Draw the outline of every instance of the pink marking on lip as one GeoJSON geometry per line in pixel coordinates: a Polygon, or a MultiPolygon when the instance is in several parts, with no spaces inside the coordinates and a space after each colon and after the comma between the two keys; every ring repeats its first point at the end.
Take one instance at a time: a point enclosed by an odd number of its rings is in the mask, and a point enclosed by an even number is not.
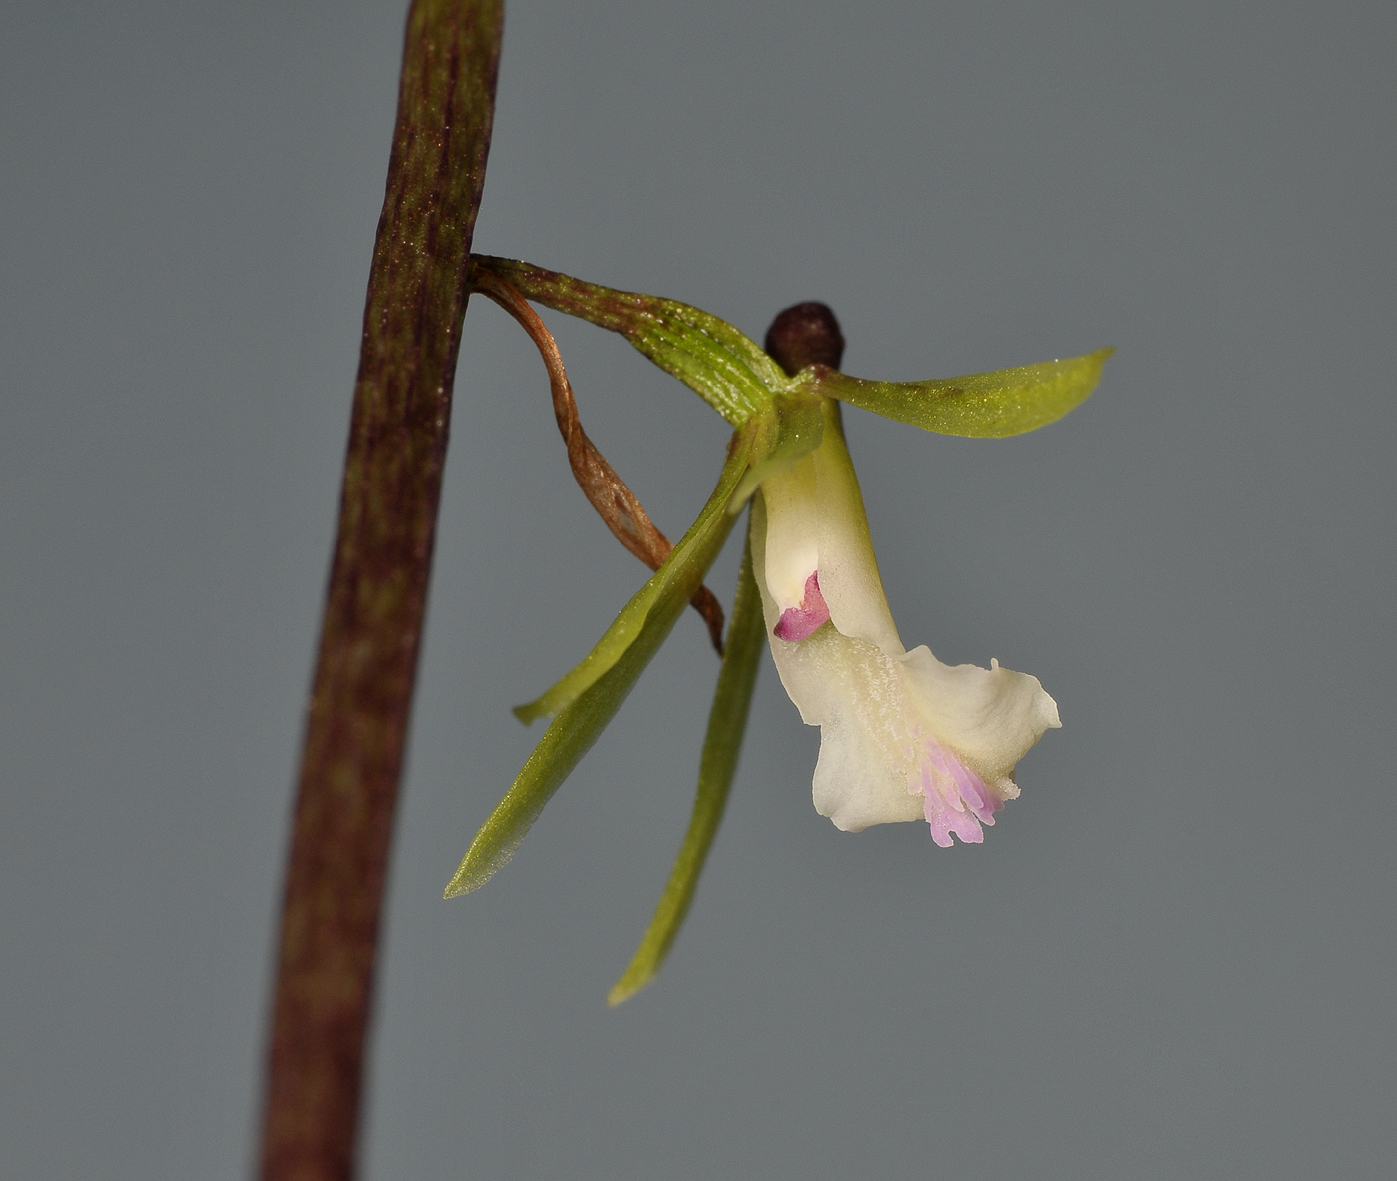
{"type": "Polygon", "coordinates": [[[978,774],[931,739],[925,743],[926,760],[921,767],[921,780],[925,817],[929,824],[934,842],[941,847],[951,847],[953,833],[964,843],[981,843],[985,840],[981,824],[994,825],[993,813],[1004,805],[988,788],[978,774]]]}
{"type": "Polygon", "coordinates": [[[801,605],[784,610],[772,633],[779,639],[790,642],[798,642],[807,638],[830,618],[830,612],[820,591],[817,570],[806,579],[801,605]]]}
{"type": "Polygon", "coordinates": [[[934,767],[953,783],[960,800],[984,823],[994,826],[993,813],[1004,806],[989,790],[980,776],[935,742],[927,742],[927,753],[934,767]]]}
{"type": "Polygon", "coordinates": [[[959,836],[963,843],[983,843],[984,837],[980,822],[974,814],[961,808],[954,807],[939,790],[930,767],[923,766],[921,775],[924,799],[924,816],[929,824],[933,840],[939,847],[948,848],[953,844],[952,834],[959,836]]]}

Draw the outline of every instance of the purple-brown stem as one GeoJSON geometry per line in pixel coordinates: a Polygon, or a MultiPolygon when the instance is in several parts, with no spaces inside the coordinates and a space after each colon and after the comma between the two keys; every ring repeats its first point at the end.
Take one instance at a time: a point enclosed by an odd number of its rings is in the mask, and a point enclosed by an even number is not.
{"type": "Polygon", "coordinates": [[[456,363],[466,302],[471,238],[486,168],[502,22],[502,0],[414,0],[408,15],[397,118],[369,280],[335,548],[307,722],[284,897],[267,1072],[260,1163],[261,1181],[348,1181],[353,1175],[363,1071],[383,890],[424,616],[456,363]]]}

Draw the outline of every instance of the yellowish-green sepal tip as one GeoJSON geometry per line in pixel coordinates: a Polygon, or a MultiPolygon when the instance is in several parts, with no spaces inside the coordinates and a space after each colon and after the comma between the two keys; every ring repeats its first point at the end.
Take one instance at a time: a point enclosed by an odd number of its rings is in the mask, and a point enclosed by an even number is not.
{"type": "Polygon", "coordinates": [[[614,1007],[624,1002],[648,985],[655,977],[654,972],[639,972],[628,970],[617,982],[607,994],[607,1005],[614,1007]]]}
{"type": "Polygon", "coordinates": [[[797,378],[811,389],[894,420],[939,433],[964,437],[1001,438],[1025,433],[1057,421],[1091,395],[1098,384],[1104,363],[1116,350],[1105,348],[1083,356],[992,372],[924,382],[893,383],[864,380],[826,369],[805,371],[797,378]]]}

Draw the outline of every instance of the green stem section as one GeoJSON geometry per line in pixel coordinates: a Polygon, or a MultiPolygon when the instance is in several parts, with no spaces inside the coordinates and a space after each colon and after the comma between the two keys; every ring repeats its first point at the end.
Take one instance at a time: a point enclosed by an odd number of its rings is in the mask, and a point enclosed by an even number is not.
{"type": "Polygon", "coordinates": [[[281,921],[260,1157],[261,1181],[348,1181],[352,1176],[382,897],[423,624],[457,357],[468,292],[469,253],[489,147],[502,23],[502,0],[415,0],[408,15],[398,105],[385,194],[370,271],[333,563],[307,720],[281,921]]]}
{"type": "Polygon", "coordinates": [[[749,530],[722,664],[717,683],[701,757],[697,791],[689,826],[659,903],[631,963],[607,997],[613,1007],[632,996],[656,977],[690,907],[703,866],[724,812],[744,736],[757,669],[765,643],[761,595],[753,577],[749,530]]]}

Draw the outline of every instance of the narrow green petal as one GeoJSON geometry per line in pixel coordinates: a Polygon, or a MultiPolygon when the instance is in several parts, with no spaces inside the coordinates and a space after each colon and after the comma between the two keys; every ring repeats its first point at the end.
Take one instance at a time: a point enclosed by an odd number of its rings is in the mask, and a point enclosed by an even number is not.
{"type": "Polygon", "coordinates": [[[1103,365],[1115,350],[1106,348],[1081,357],[943,380],[907,383],[880,382],[857,379],[821,367],[803,370],[795,379],[800,386],[893,419],[939,433],[967,437],[1005,437],[1029,432],[1059,419],[1091,394],[1100,378],[1103,365]]]}
{"type": "Polygon", "coordinates": [[[567,707],[550,725],[507,793],[483,824],[445,890],[444,897],[450,899],[477,889],[508,862],[550,799],[604,730],[683,610],[687,600],[676,595],[652,612],[638,637],[602,677],[567,707]]]}
{"type": "Polygon", "coordinates": [[[549,800],[604,730],[677,620],[721,548],[735,518],[725,509],[749,461],[754,430],[748,429],[735,436],[728,461],[707,506],[662,567],[633,598],[588,658],[528,710],[558,713],[508,791],[480,829],[444,892],[446,899],[467,893],[484,884],[512,855],[549,800]]]}
{"type": "Polygon", "coordinates": [[[765,642],[761,596],[752,575],[750,532],[741,567],[725,651],[711,710],[700,765],[697,791],[689,826],[658,906],[629,966],[608,995],[608,1004],[617,1005],[647,985],[659,971],[690,906],[706,857],[724,812],[727,797],[734,776],[746,724],[756,673],[765,642]]]}
{"type": "Polygon", "coordinates": [[[734,436],[734,443],[718,484],[698,517],[661,566],[626,605],[597,644],[582,661],[537,700],[515,707],[513,712],[526,725],[540,717],[557,715],[612,667],[630,645],[636,641],[660,604],[679,598],[680,608],[693,595],[723,544],[732,525],[734,513],[725,511],[750,461],[754,429],[734,436]]]}
{"type": "Polygon", "coordinates": [[[526,298],[621,334],[641,353],[699,394],[734,426],[741,426],[751,414],[766,407],[773,393],[787,390],[792,383],[769,356],[750,338],[715,316],[679,302],[638,293],[626,292],[590,283],[517,260],[473,255],[474,265],[488,269],[513,284],[526,298]]]}

